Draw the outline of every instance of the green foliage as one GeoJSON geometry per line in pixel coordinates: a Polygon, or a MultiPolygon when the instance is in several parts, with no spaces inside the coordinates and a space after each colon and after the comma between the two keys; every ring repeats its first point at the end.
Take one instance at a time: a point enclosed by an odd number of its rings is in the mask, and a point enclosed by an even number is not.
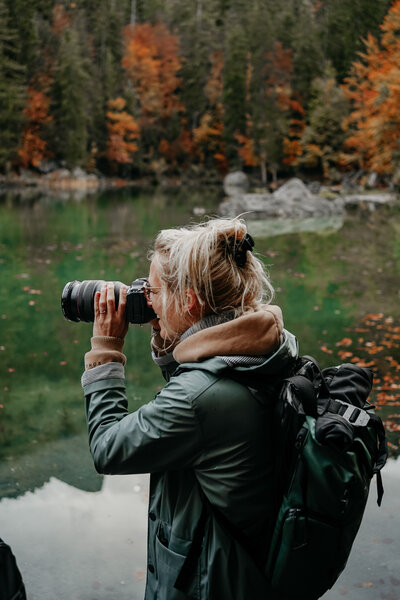
{"type": "Polygon", "coordinates": [[[370,33],[374,35],[379,34],[379,27],[393,0],[322,0],[317,16],[320,37],[325,59],[331,61],[341,82],[348,73],[351,63],[357,57],[357,52],[362,50],[363,46],[362,40],[370,33]]]}
{"type": "Polygon", "coordinates": [[[301,143],[304,149],[304,153],[300,160],[303,165],[315,168],[319,167],[326,178],[330,178],[330,170],[336,166],[340,160],[339,153],[345,139],[345,134],[341,126],[342,121],[349,113],[349,104],[345,97],[341,88],[336,81],[335,72],[332,66],[328,64],[322,77],[315,78],[311,86],[311,97],[308,108],[308,124],[302,137],[301,143]]]}
{"type": "Polygon", "coordinates": [[[16,32],[9,24],[9,14],[6,6],[4,0],[0,0],[0,168],[4,169],[9,161],[14,158],[17,144],[20,135],[22,120],[22,112],[25,90],[23,85],[25,70],[23,66],[17,60],[18,51],[17,36],[16,32]]]}
{"type": "Polygon", "coordinates": [[[245,133],[246,113],[246,108],[245,104],[246,98],[246,42],[243,30],[240,25],[236,25],[230,32],[226,43],[223,96],[224,114],[224,135],[227,147],[227,158],[233,163],[236,159],[236,145],[234,136],[236,132],[245,133]]]}
{"type": "Polygon", "coordinates": [[[83,54],[79,32],[75,27],[69,27],[64,30],[61,38],[53,91],[55,120],[54,125],[55,155],[64,158],[69,166],[83,165],[87,159],[88,131],[89,121],[91,113],[87,86],[89,79],[87,70],[90,64],[83,54]],[[62,156],[59,155],[62,148],[62,156]]]}

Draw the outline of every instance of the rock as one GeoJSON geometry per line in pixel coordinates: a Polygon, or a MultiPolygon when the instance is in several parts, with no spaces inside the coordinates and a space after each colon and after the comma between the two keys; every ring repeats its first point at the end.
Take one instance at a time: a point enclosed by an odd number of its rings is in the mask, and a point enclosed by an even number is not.
{"type": "Polygon", "coordinates": [[[195,206],[197,207],[193,207],[193,214],[196,216],[202,216],[206,213],[206,209],[203,207],[199,207],[195,206]]]}
{"type": "Polygon", "coordinates": [[[45,175],[46,174],[50,173],[57,170],[58,166],[56,162],[54,161],[42,161],[38,167],[37,168],[38,172],[45,175]]]}
{"type": "Polygon", "coordinates": [[[220,205],[220,215],[226,217],[234,217],[243,213],[248,213],[245,218],[252,219],[285,218],[296,218],[325,217],[335,215],[342,215],[344,211],[344,202],[340,197],[330,200],[311,193],[299,179],[295,178],[286,183],[272,194],[265,193],[257,194],[246,194],[228,199],[220,205]]]}
{"type": "Polygon", "coordinates": [[[308,183],[307,187],[311,194],[319,194],[321,187],[321,186],[320,182],[316,181],[314,181],[309,183],[308,183]]]}
{"type": "Polygon", "coordinates": [[[313,194],[307,188],[301,180],[297,178],[292,178],[273,193],[273,197],[276,199],[292,203],[298,202],[302,202],[306,199],[309,199],[313,197],[313,194]]]}
{"type": "Polygon", "coordinates": [[[79,167],[75,167],[72,172],[72,177],[77,178],[86,178],[87,176],[87,174],[79,167]]]}
{"type": "Polygon", "coordinates": [[[397,200],[396,194],[384,192],[380,193],[349,194],[341,196],[346,207],[367,207],[371,211],[375,210],[376,207],[380,205],[395,203],[397,200]]]}
{"type": "Polygon", "coordinates": [[[241,171],[236,171],[230,173],[225,176],[223,184],[224,190],[227,196],[232,197],[237,197],[242,195],[247,191],[249,186],[249,182],[246,174],[241,171]]]}

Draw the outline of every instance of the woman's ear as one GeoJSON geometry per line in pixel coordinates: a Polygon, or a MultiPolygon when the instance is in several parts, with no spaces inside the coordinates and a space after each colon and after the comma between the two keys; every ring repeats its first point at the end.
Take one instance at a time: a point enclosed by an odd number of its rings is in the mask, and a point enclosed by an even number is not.
{"type": "Polygon", "coordinates": [[[197,318],[200,317],[201,313],[201,305],[198,298],[196,294],[193,290],[189,288],[189,289],[186,290],[186,306],[187,310],[192,316],[197,318]]]}

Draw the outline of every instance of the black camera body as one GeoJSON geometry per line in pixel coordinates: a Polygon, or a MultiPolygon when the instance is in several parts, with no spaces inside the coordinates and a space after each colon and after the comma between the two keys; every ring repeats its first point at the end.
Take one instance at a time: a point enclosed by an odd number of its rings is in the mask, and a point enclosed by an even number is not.
{"type": "MultiPolygon", "coordinates": [[[[101,290],[102,285],[107,282],[101,280],[69,281],[63,289],[61,301],[61,307],[65,318],[71,321],[76,322],[82,321],[87,322],[94,322],[94,297],[96,292],[101,290]]],[[[138,278],[132,282],[127,291],[126,320],[131,323],[138,324],[146,323],[157,318],[155,313],[152,308],[148,306],[144,292],[143,287],[146,282],[146,278],[138,278]]],[[[114,283],[115,304],[118,308],[120,290],[122,283],[118,281],[114,283]]]]}

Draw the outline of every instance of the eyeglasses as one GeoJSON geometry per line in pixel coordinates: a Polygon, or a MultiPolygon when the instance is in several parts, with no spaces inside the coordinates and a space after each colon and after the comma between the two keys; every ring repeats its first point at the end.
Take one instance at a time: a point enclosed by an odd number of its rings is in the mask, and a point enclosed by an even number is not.
{"type": "Polygon", "coordinates": [[[147,301],[150,303],[152,302],[151,294],[155,293],[154,290],[158,290],[162,289],[161,287],[151,286],[150,285],[148,281],[146,281],[142,288],[147,301]]]}

